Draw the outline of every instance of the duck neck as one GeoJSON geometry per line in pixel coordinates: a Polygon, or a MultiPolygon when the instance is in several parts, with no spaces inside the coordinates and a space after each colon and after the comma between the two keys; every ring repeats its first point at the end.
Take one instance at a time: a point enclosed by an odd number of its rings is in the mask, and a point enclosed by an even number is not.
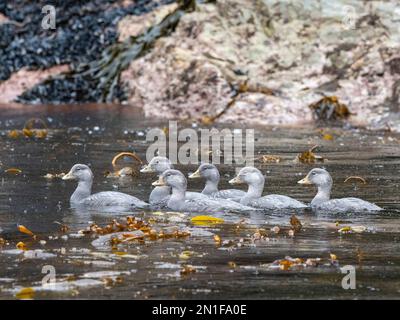
{"type": "Polygon", "coordinates": [[[160,201],[171,194],[171,188],[167,186],[156,186],[151,192],[149,198],[149,202],[152,204],[156,203],[160,201]]]}
{"type": "Polygon", "coordinates": [[[255,182],[249,184],[247,193],[246,194],[241,200],[241,204],[247,205],[252,200],[260,198],[262,195],[263,190],[264,186],[264,181],[262,180],[263,181],[255,182]]]}
{"type": "Polygon", "coordinates": [[[318,186],[318,191],[316,195],[311,202],[311,206],[317,206],[325,202],[330,200],[330,196],[332,185],[332,183],[328,183],[330,184],[326,184],[318,186]]]}
{"type": "MultiPolygon", "coordinates": [[[[150,204],[155,204],[171,194],[171,187],[167,186],[157,186],[152,190],[150,194],[149,199],[150,204]]],[[[158,172],[158,177],[160,180],[161,175],[164,171],[162,173],[158,172]]]]}
{"type": "Polygon", "coordinates": [[[76,189],[72,195],[70,199],[70,202],[74,203],[78,203],[80,202],[91,195],[92,183],[92,181],[79,181],[76,189]]]}
{"type": "Polygon", "coordinates": [[[206,195],[210,195],[215,193],[218,192],[218,181],[212,180],[207,180],[205,186],[205,187],[202,192],[202,193],[206,195]]]}
{"type": "Polygon", "coordinates": [[[184,205],[186,196],[185,197],[186,191],[186,190],[182,188],[178,188],[172,187],[172,193],[170,198],[168,202],[168,207],[174,210],[180,210],[180,208],[184,205]]]}

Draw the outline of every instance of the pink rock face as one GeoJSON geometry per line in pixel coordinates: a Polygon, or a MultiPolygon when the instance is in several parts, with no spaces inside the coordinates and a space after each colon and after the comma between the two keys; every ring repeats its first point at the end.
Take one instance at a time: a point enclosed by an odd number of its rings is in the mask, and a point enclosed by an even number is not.
{"type": "Polygon", "coordinates": [[[7,17],[0,13],[0,25],[4,23],[7,23],[9,21],[7,17]]]}
{"type": "MultiPolygon", "coordinates": [[[[221,0],[214,4],[198,5],[196,12],[185,14],[174,32],[168,37],[159,39],[152,50],[142,58],[135,60],[123,74],[121,80],[125,83],[129,95],[128,102],[142,107],[147,116],[167,118],[198,119],[206,115],[212,117],[230,105],[218,120],[222,122],[237,121],[248,124],[275,125],[297,125],[313,121],[313,116],[308,106],[325,96],[337,96],[340,102],[347,104],[353,114],[348,121],[352,123],[370,126],[385,113],[388,106],[398,103],[399,91],[396,87],[400,80],[400,70],[393,61],[399,60],[400,45],[398,28],[394,28],[390,11],[379,7],[371,7],[371,11],[357,17],[354,29],[349,27],[340,15],[332,17],[332,11],[315,8],[294,7],[289,4],[273,5],[274,1],[232,0],[221,0]],[[275,95],[268,94],[265,90],[242,93],[237,96],[234,103],[229,104],[234,93],[233,89],[246,81],[254,88],[269,88],[275,95]],[[370,22],[376,13],[379,23],[370,22]],[[328,12],[331,16],[324,16],[328,12]]],[[[132,25],[132,32],[135,36],[139,30],[137,25],[146,25],[141,17],[129,17],[122,25],[132,25]]],[[[160,21],[161,14],[154,13],[146,17],[153,22],[160,21]]],[[[127,38],[130,29],[126,27],[121,31],[127,38]]],[[[358,6],[357,1],[351,1],[350,5],[358,6]]]]}
{"type": "Polygon", "coordinates": [[[32,70],[22,69],[12,74],[12,76],[8,79],[6,81],[0,82],[0,103],[10,103],[16,99],[20,95],[25,91],[30,89],[41,82],[52,76],[56,75],[60,73],[67,72],[69,69],[68,65],[60,65],[48,69],[42,70],[32,70]]]}

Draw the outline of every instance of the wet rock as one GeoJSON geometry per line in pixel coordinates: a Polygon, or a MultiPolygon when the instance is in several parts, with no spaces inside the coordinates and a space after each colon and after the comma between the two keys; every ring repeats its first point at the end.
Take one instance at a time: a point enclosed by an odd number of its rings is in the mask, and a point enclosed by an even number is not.
{"type": "MultiPolygon", "coordinates": [[[[47,0],[38,1],[22,1],[0,2],[0,81],[10,78],[13,73],[23,68],[34,69],[45,69],[62,64],[71,64],[72,68],[83,62],[88,62],[97,59],[105,48],[116,41],[118,37],[117,24],[120,19],[128,14],[139,15],[149,11],[164,1],[143,0],[126,3],[126,1],[95,0],[87,1],[59,1],[55,4],[56,12],[56,30],[45,30],[40,26],[44,15],[40,12],[43,6],[49,4],[47,0]]],[[[17,101],[27,103],[63,103],[95,101],[94,97],[93,86],[84,79],[80,78],[68,78],[47,81],[24,93],[17,101]]]]}
{"type": "Polygon", "coordinates": [[[21,69],[17,72],[13,73],[9,79],[0,83],[1,101],[3,103],[9,103],[15,100],[20,95],[24,93],[24,91],[28,90],[32,88],[51,76],[56,75],[62,72],[68,72],[68,65],[58,65],[45,70],[33,70],[21,69]]]}
{"type": "MultiPolygon", "coordinates": [[[[312,113],[308,106],[326,96],[337,96],[340,101],[348,106],[353,114],[348,121],[353,124],[371,126],[378,116],[384,114],[399,103],[397,86],[400,78],[396,62],[400,57],[400,33],[396,23],[400,9],[396,0],[364,6],[362,1],[353,0],[332,2],[326,1],[310,1],[306,4],[296,3],[284,3],[271,0],[261,1],[239,0],[221,0],[214,4],[200,4],[195,12],[184,15],[174,33],[157,41],[153,50],[143,57],[133,61],[122,76],[129,103],[142,106],[147,116],[167,118],[201,118],[205,115],[214,116],[223,113],[218,120],[222,122],[239,121],[249,124],[276,125],[293,125],[313,121],[312,113]],[[237,94],[237,87],[244,84],[251,89],[237,94]]],[[[124,28],[124,37],[139,32],[138,24],[143,18],[126,17],[119,25],[132,24],[131,30],[124,28]]],[[[147,16],[150,22],[157,19],[158,14],[147,16]]]]}

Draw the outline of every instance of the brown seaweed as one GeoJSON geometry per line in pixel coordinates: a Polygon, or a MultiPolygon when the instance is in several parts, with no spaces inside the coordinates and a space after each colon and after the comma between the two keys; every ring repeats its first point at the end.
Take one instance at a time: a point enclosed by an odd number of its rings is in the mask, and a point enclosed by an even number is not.
{"type": "Polygon", "coordinates": [[[96,83],[96,88],[101,94],[98,99],[98,102],[112,102],[116,90],[120,80],[121,72],[128,67],[132,60],[136,59],[144,55],[150,50],[157,39],[167,36],[174,31],[179,22],[181,17],[187,12],[191,12],[196,9],[196,0],[180,0],[178,8],[170,14],[166,15],[161,22],[149,28],[140,35],[135,37],[133,36],[121,43],[116,43],[106,48],[102,54],[101,58],[92,62],[79,65],[71,76],[74,77],[79,76],[88,77],[96,83]]]}

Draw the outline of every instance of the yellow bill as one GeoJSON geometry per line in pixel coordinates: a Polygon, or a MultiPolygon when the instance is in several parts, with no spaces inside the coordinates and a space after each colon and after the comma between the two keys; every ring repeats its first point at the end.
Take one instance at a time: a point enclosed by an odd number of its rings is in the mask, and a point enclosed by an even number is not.
{"type": "Polygon", "coordinates": [[[297,182],[298,184],[302,184],[309,185],[313,183],[309,180],[308,175],[306,177],[302,179],[297,182]]]}
{"type": "Polygon", "coordinates": [[[76,178],[72,175],[71,171],[69,172],[61,178],[64,180],[75,180],[76,178]]]}
{"type": "Polygon", "coordinates": [[[149,165],[145,165],[140,171],[142,173],[147,173],[154,172],[153,168],[149,165]]]}
{"type": "Polygon", "coordinates": [[[164,186],[166,185],[164,180],[161,176],[158,180],[152,183],[153,186],[164,186]]]}
{"type": "Polygon", "coordinates": [[[240,184],[245,183],[239,178],[241,177],[237,176],[235,177],[228,182],[231,184],[240,184]]]}
{"type": "Polygon", "coordinates": [[[201,177],[200,172],[198,169],[197,171],[193,173],[188,177],[192,179],[193,178],[200,178],[201,177]]]}

